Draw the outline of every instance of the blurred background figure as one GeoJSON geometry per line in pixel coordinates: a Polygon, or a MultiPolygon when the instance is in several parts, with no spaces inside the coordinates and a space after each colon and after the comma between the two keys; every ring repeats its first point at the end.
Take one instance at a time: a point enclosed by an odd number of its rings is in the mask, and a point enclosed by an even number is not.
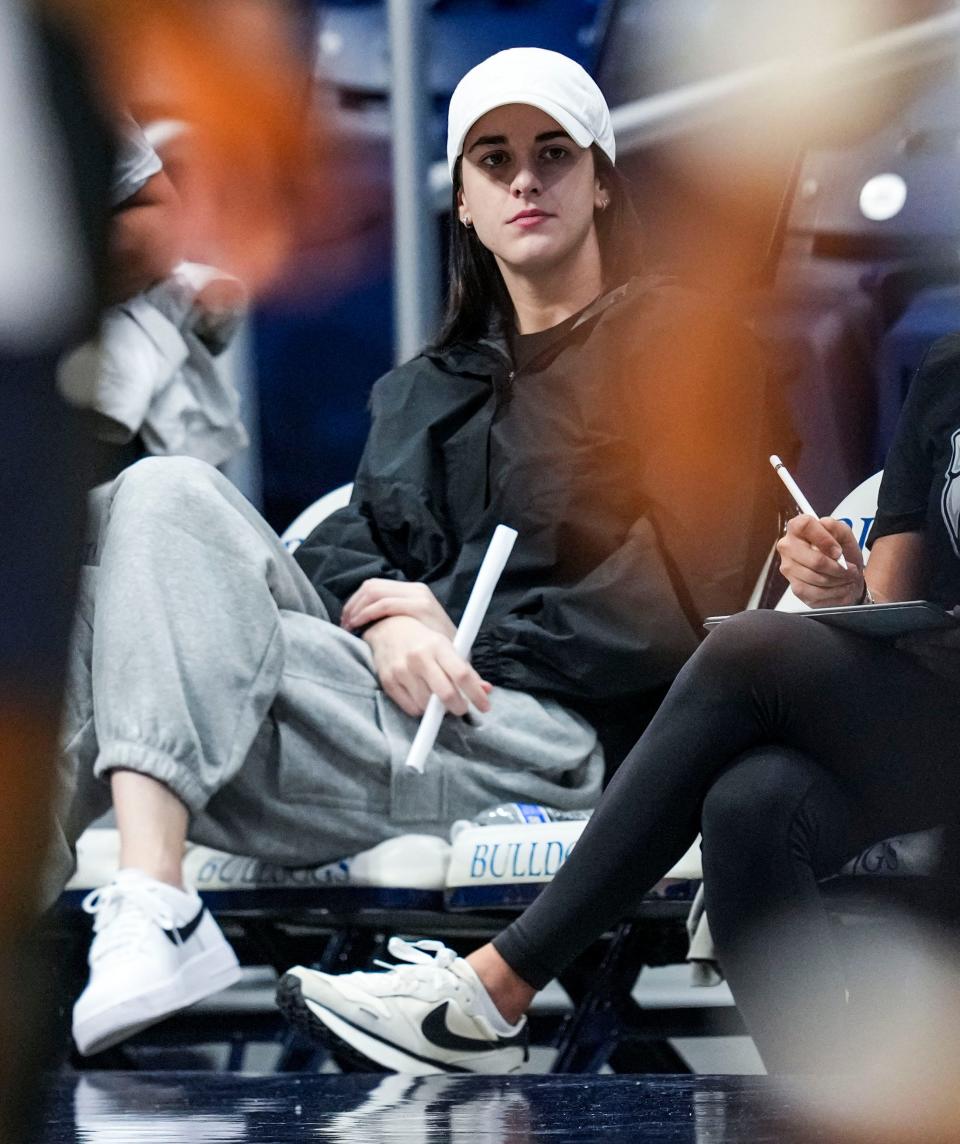
{"type": "MultiPolygon", "coordinates": [[[[20,957],[24,935],[36,908],[41,862],[50,842],[48,824],[61,683],[81,540],[84,493],[94,473],[89,437],[54,388],[57,362],[66,350],[95,335],[103,309],[162,280],[185,251],[204,248],[251,292],[262,288],[277,272],[287,248],[305,164],[304,105],[306,89],[286,6],[242,0],[228,7],[214,3],[33,3],[5,0],[0,5],[0,365],[0,485],[4,554],[0,574],[6,618],[0,628],[0,772],[4,793],[0,838],[5,874],[0,892],[0,1005],[5,1031],[0,1053],[0,1138],[21,1144],[28,1136],[21,1097],[37,1112],[36,1084],[25,1085],[50,989],[35,955],[20,957]],[[197,188],[186,211],[132,125],[117,134],[127,108],[143,108],[192,123],[201,139],[193,169],[197,188]]],[[[204,321],[222,304],[212,287],[204,321]]]]}
{"type": "Polygon", "coordinates": [[[60,388],[71,402],[92,412],[91,423],[98,437],[114,446],[100,475],[107,477],[146,453],[191,455],[221,466],[249,443],[233,368],[225,367],[220,357],[236,335],[246,311],[249,292],[257,292],[275,275],[289,249],[297,201],[311,160],[303,130],[308,88],[305,70],[293,53],[297,29],[287,8],[287,23],[278,28],[275,9],[258,1],[233,5],[228,22],[217,4],[132,5],[99,5],[93,18],[84,5],[66,5],[93,58],[100,62],[121,145],[113,189],[112,302],[97,339],[73,353],[61,368],[60,388]],[[219,57],[204,57],[203,47],[217,29],[224,37],[219,57]],[[239,149],[256,158],[242,166],[234,161],[239,149]],[[161,164],[161,152],[168,156],[169,169],[161,164]],[[138,163],[147,178],[137,180],[138,163]]]}
{"type": "MultiPolygon", "coordinates": [[[[182,203],[147,136],[130,116],[123,116],[118,125],[119,150],[112,187],[111,295],[115,302],[102,317],[98,336],[72,351],[60,364],[57,381],[64,398],[90,414],[89,424],[98,440],[117,446],[102,474],[105,479],[146,453],[190,455],[219,466],[250,443],[241,419],[237,389],[217,365],[217,358],[229,345],[246,311],[246,292],[240,280],[209,265],[184,260],[181,233],[182,203]]],[[[169,120],[157,134],[170,135],[169,120]]]]}

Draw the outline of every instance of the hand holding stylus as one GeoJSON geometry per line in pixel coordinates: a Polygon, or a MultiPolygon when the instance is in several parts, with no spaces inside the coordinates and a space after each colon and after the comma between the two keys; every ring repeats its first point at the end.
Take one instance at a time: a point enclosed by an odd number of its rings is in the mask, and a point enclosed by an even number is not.
{"type": "Polygon", "coordinates": [[[776,545],[781,559],[781,571],[798,599],[812,607],[825,607],[854,604],[861,601],[864,593],[863,558],[852,530],[842,521],[803,514],[789,520],[786,532],[776,545]],[[847,565],[842,568],[836,556],[837,551],[845,556],[847,565]]]}
{"type": "Polygon", "coordinates": [[[812,607],[826,607],[860,602],[864,592],[863,557],[855,536],[847,523],[831,517],[818,517],[777,456],[771,456],[770,461],[801,510],[801,514],[788,522],[786,532],[776,545],[781,559],[781,570],[798,599],[812,607]]]}

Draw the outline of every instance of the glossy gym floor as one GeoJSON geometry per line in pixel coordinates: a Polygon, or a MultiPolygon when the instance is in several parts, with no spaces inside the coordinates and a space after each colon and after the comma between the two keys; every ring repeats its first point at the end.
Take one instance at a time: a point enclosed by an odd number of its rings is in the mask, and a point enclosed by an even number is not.
{"type": "Polygon", "coordinates": [[[94,1072],[61,1075],[53,1082],[42,1138],[43,1144],[227,1144],[280,1144],[305,1140],[370,1144],[400,1141],[422,1144],[480,1144],[484,1142],[578,1144],[588,1141],[641,1141],[659,1144],[797,1144],[838,1139],[829,1130],[802,1125],[800,1097],[780,1090],[766,1077],[730,1076],[627,1076],[409,1077],[360,1074],[261,1076],[187,1072],[157,1074],[94,1072]]]}

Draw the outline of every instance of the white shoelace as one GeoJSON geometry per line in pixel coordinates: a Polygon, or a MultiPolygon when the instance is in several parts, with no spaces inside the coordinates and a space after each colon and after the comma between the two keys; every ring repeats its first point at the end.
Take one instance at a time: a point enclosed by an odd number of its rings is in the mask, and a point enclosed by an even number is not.
{"type": "Polygon", "coordinates": [[[96,959],[119,952],[125,952],[131,957],[136,956],[140,939],[148,925],[155,924],[165,929],[175,929],[176,920],[171,909],[151,887],[139,884],[120,884],[113,882],[87,894],[82,902],[82,910],[94,917],[94,930],[98,938],[95,949],[96,959]]]}
{"type": "MultiPolygon", "coordinates": [[[[457,953],[438,940],[422,939],[412,943],[394,935],[388,939],[388,952],[396,959],[419,965],[428,965],[440,969],[447,969],[458,957],[457,953]]],[[[397,966],[376,959],[374,963],[387,969],[397,969],[397,966]]]]}
{"type": "Polygon", "coordinates": [[[387,948],[390,955],[399,960],[410,964],[399,966],[376,959],[374,964],[400,976],[404,980],[408,981],[412,978],[420,985],[431,991],[439,991],[452,985],[456,992],[469,995],[473,992],[454,974],[445,973],[458,958],[458,954],[439,941],[426,939],[410,942],[395,936],[389,939],[387,948]]]}

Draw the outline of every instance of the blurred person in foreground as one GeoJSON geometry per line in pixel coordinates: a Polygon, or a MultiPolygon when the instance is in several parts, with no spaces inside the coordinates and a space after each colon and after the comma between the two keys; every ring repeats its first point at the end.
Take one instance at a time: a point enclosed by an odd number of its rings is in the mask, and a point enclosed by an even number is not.
{"type": "Polygon", "coordinates": [[[5,873],[0,893],[0,1007],[5,1033],[0,1051],[0,1138],[21,1144],[30,1135],[24,1117],[38,1114],[37,1049],[55,990],[44,976],[42,954],[28,931],[58,888],[43,883],[43,858],[51,847],[64,864],[65,841],[51,819],[63,679],[83,525],[84,492],[94,477],[87,438],[55,390],[55,368],[65,349],[94,334],[103,307],[161,276],[167,267],[168,223],[160,219],[169,191],[147,171],[131,171],[124,208],[111,218],[111,183],[116,191],[115,147],[109,123],[136,97],[145,57],[165,90],[160,102],[201,123],[208,144],[203,170],[208,196],[220,209],[208,211],[202,223],[228,263],[257,288],[275,271],[286,242],[294,189],[301,166],[300,126],[289,88],[296,66],[278,59],[283,6],[259,4],[262,35],[244,27],[243,15],[256,0],[237,0],[229,6],[178,0],[87,4],[70,0],[0,2],[0,215],[0,485],[4,555],[0,568],[6,619],[0,629],[0,765],[4,794],[0,844],[5,873]],[[166,50],[152,54],[160,39],[166,50]]]}
{"type": "MultiPolygon", "coordinates": [[[[915,1016],[863,1009],[817,883],[873,841],[960,820],[960,690],[960,629],[883,640],[855,634],[788,613],[754,610],[729,619],[712,632],[684,667],[641,738],[618,771],[570,857],[530,908],[491,942],[463,960],[437,942],[395,944],[395,955],[408,963],[384,972],[332,976],[296,966],[280,983],[279,1003],[298,1027],[319,1040],[338,1039],[381,1066],[409,1072],[517,1070],[523,1058],[524,1015],[535,994],[635,904],[702,833],[704,885],[719,960],[768,1071],[834,1074],[856,1073],[882,1063],[891,1081],[906,1063],[897,1049],[897,1029],[909,1027],[913,1052],[919,1046],[915,1016]]],[[[792,519],[778,545],[784,574],[799,599],[813,606],[854,605],[924,598],[952,608],[960,599],[960,338],[952,335],[931,348],[910,390],[883,477],[866,570],[856,538],[845,522],[802,515],[792,519]]],[[[899,926],[890,924],[875,948],[880,961],[905,954],[899,926]]],[[[935,1040],[921,1059],[937,1056],[935,1040]]]]}
{"type": "Polygon", "coordinates": [[[451,109],[452,285],[448,318],[435,344],[375,384],[372,425],[349,506],[330,516],[292,556],[256,512],[217,471],[196,461],[154,457],[125,470],[109,491],[92,565],[85,570],[68,697],[65,748],[75,782],[64,829],[70,842],[113,802],[121,840],[120,873],[85,903],[95,918],[90,981],[74,1010],[74,1037],[82,1053],[92,1053],[237,979],[237,957],[181,872],[185,839],[291,866],[317,865],[411,831],[444,836],[454,820],[518,797],[569,810],[594,806],[605,771],[598,729],[644,716],[697,644],[703,615],[743,605],[777,518],[764,458],[770,443],[765,366],[752,339],[727,310],[660,277],[636,277],[637,224],[617,169],[608,108],[591,77],[567,57],[537,49],[517,49],[494,56],[463,82],[451,109]],[[468,663],[455,652],[451,639],[493,529],[504,521],[520,534],[468,663]],[[403,767],[408,747],[431,693],[449,712],[423,776],[403,767]]]}
{"type": "Polygon", "coordinates": [[[36,1080],[56,991],[43,946],[33,931],[42,893],[43,859],[51,842],[50,817],[63,680],[84,514],[84,492],[95,476],[92,450],[77,418],[55,393],[56,367],[64,351],[93,334],[105,305],[161,277],[167,267],[169,189],[140,153],[118,167],[110,118],[79,35],[55,4],[14,3],[0,4],[0,199],[0,486],[4,554],[0,569],[5,618],[0,630],[0,766],[4,795],[0,842],[5,874],[0,892],[0,1006],[5,1034],[0,1052],[0,1139],[23,1143],[40,1106],[36,1080]],[[111,216],[111,198],[123,199],[123,210],[111,216]]]}
{"type": "Polygon", "coordinates": [[[0,888],[0,1018],[4,1032],[0,1047],[0,1141],[24,1144],[40,1103],[36,1075],[43,1054],[52,988],[49,968],[27,937],[36,917],[41,867],[49,837],[48,824],[66,647],[71,619],[77,553],[82,533],[83,487],[90,460],[78,425],[54,392],[55,365],[65,347],[94,330],[99,302],[97,269],[106,255],[111,148],[108,130],[99,115],[75,49],[42,24],[27,4],[0,2],[0,308],[0,588],[5,613],[0,629],[0,778],[4,797],[0,814],[0,852],[4,873],[0,888]]]}

